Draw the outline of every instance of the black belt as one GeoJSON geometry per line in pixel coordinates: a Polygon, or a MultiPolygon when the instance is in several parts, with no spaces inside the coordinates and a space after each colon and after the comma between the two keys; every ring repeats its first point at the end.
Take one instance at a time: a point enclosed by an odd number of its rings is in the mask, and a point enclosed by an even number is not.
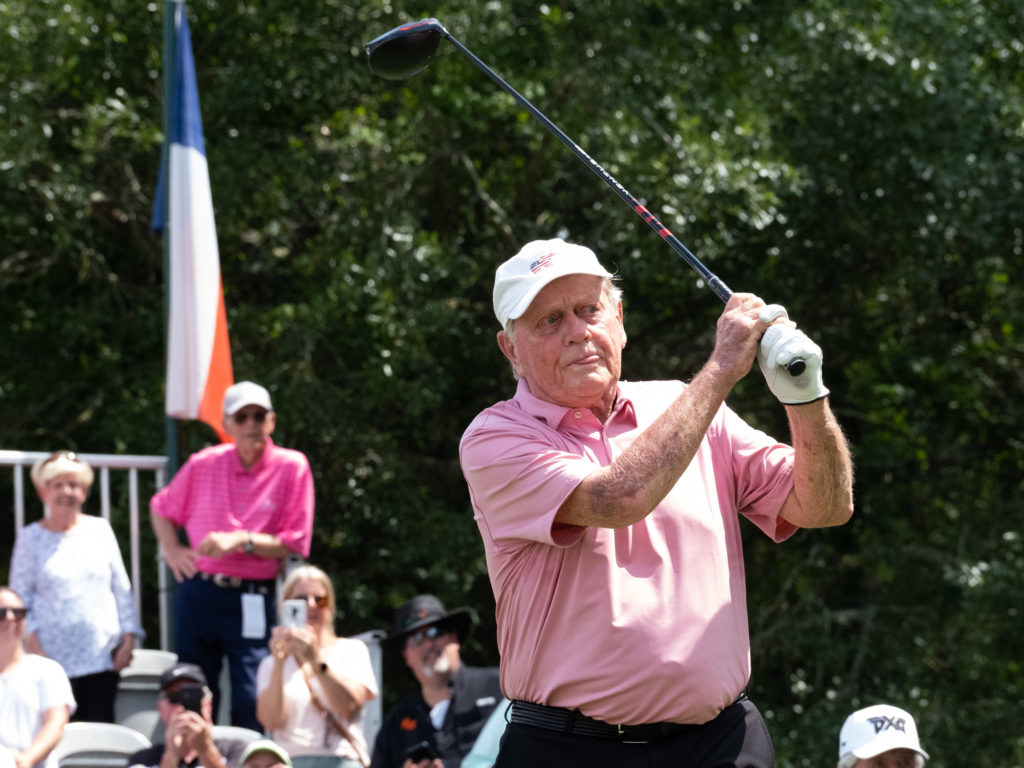
{"type": "MultiPolygon", "coordinates": [[[[520,701],[512,701],[509,717],[510,722],[586,737],[617,740],[623,742],[644,742],[664,740],[703,727],[698,724],[685,724],[666,722],[632,725],[615,725],[583,715],[578,711],[520,701]]],[[[742,692],[734,704],[746,698],[746,693],[742,692]]]]}
{"type": "Polygon", "coordinates": [[[269,595],[277,580],[254,580],[237,577],[199,571],[195,576],[199,579],[213,584],[218,587],[227,588],[241,589],[263,595],[269,595]]]}

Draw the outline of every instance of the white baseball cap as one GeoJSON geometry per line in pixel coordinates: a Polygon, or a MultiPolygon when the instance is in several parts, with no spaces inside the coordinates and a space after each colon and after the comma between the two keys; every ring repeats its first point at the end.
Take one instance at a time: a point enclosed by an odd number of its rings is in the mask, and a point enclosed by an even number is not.
{"type": "Polygon", "coordinates": [[[245,763],[252,755],[261,752],[268,752],[272,754],[282,763],[287,766],[292,766],[293,764],[291,759],[286,751],[274,741],[267,739],[258,739],[249,743],[243,752],[238,764],[243,767],[245,763]]]}
{"type": "Polygon", "coordinates": [[[243,381],[233,385],[225,391],[223,402],[223,415],[228,416],[232,415],[247,405],[256,405],[273,412],[273,409],[268,391],[263,387],[251,381],[243,381]]]}
{"type": "Polygon", "coordinates": [[[839,758],[852,753],[857,759],[868,759],[890,750],[902,748],[913,750],[927,759],[929,755],[921,748],[914,718],[903,709],[885,704],[878,704],[856,711],[847,718],[841,729],[839,747],[839,758]]]}
{"type": "Polygon", "coordinates": [[[592,275],[604,278],[612,278],[611,274],[599,262],[593,251],[586,247],[568,243],[559,238],[547,240],[536,240],[524,245],[517,254],[502,264],[496,271],[493,295],[494,311],[503,328],[511,321],[522,316],[538,293],[548,284],[557,278],[577,274],[592,275]]]}

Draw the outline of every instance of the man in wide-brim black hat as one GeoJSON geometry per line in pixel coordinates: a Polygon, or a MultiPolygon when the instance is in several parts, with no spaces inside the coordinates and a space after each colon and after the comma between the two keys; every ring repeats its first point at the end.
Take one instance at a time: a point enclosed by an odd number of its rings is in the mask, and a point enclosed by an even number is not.
{"type": "Polygon", "coordinates": [[[406,760],[412,758],[417,768],[436,768],[435,757],[446,768],[459,768],[463,758],[470,750],[480,730],[501,698],[498,667],[478,668],[462,664],[460,649],[472,626],[472,614],[466,607],[447,611],[441,601],[433,595],[418,595],[396,610],[393,632],[384,641],[385,648],[399,652],[419,684],[419,688],[399,702],[385,717],[375,743],[371,768],[402,768],[406,760]]]}

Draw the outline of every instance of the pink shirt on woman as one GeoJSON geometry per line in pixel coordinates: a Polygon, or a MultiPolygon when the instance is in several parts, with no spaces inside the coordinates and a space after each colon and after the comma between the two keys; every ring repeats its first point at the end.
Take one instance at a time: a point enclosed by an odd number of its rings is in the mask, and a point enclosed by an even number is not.
{"type": "Polygon", "coordinates": [[[645,519],[623,529],[555,525],[557,509],[583,479],[621,454],[685,389],[681,382],[620,382],[616,408],[603,426],[589,410],[562,407],[537,399],[522,379],[515,396],[478,414],[461,439],[460,456],[485,549],[496,606],[502,689],[508,698],[573,709],[615,725],[661,722],[704,723],[734,701],[746,685],[751,669],[739,512],[776,542],[789,537],[797,528],[777,516],[792,487],[792,449],[753,429],[725,405],[718,411],[692,462],[669,494],[645,519]]]}
{"type": "MultiPolygon", "coordinates": [[[[151,499],[150,506],[154,512],[186,530],[190,544],[195,549],[209,532],[245,530],[273,534],[287,547],[305,558],[309,553],[314,507],[314,491],[311,471],[305,455],[298,451],[278,447],[268,438],[264,453],[250,469],[244,469],[234,444],[222,444],[204,449],[191,456],[170,482],[151,499]]],[[[198,557],[197,566],[200,571],[257,580],[274,579],[278,571],[278,560],[238,552],[220,558],[198,557]]]]}

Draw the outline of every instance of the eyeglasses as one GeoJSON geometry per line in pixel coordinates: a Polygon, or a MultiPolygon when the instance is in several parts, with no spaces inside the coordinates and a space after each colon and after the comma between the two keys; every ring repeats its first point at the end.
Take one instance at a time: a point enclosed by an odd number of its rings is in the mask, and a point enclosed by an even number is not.
{"type": "Polygon", "coordinates": [[[451,626],[442,624],[436,624],[421,629],[407,637],[405,645],[406,648],[417,648],[429,641],[452,634],[453,630],[451,626]]]}
{"type": "Polygon", "coordinates": [[[74,451],[62,450],[50,454],[43,463],[44,466],[49,463],[62,458],[75,463],[84,463],[74,451]]]}
{"type": "Polygon", "coordinates": [[[306,601],[307,603],[311,598],[317,608],[326,608],[328,604],[328,599],[327,595],[306,595],[301,594],[295,595],[290,599],[306,601]]]}
{"type": "Polygon", "coordinates": [[[235,423],[239,425],[246,423],[246,421],[250,419],[256,423],[260,424],[264,423],[268,413],[266,410],[258,410],[254,411],[241,411],[234,413],[232,417],[235,423]]]}
{"type": "Polygon", "coordinates": [[[28,609],[24,607],[0,607],[0,620],[6,620],[10,616],[12,620],[19,621],[24,619],[28,613],[28,609]]]}

